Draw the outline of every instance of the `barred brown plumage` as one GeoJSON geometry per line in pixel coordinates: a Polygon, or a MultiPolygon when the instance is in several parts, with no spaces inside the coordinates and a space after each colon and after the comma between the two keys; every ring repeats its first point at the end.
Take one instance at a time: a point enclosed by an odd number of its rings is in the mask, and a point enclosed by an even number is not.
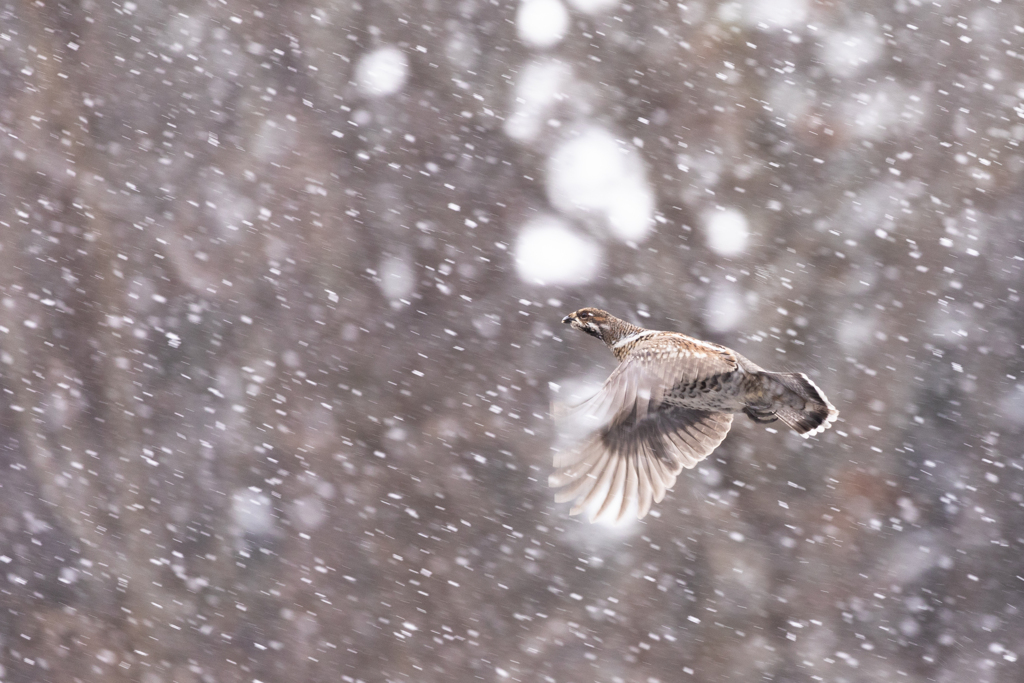
{"type": "Polygon", "coordinates": [[[602,340],[620,362],[596,396],[572,409],[570,414],[587,421],[591,434],[579,446],[559,453],[554,460],[555,471],[549,478],[549,486],[563,489],[556,494],[556,502],[576,501],[572,516],[592,506],[591,521],[611,510],[619,520],[635,505],[637,517],[643,519],[655,502],[660,502],[683,468],[692,468],[722,443],[732,423],[733,413],[743,412],[759,424],[780,420],[805,438],[826,430],[839,414],[823,393],[804,373],[769,373],[731,349],[676,332],[649,330],[629,323],[597,308],[583,308],[565,317],[562,322],[602,340]]]}

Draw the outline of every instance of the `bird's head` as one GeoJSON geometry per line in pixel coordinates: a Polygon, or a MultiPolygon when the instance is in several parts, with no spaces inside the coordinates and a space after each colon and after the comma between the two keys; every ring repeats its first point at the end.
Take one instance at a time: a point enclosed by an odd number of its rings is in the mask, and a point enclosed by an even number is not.
{"type": "Polygon", "coordinates": [[[602,309],[588,307],[577,310],[562,319],[562,323],[570,324],[572,328],[582,331],[590,335],[607,342],[612,336],[613,321],[618,320],[602,309]]]}

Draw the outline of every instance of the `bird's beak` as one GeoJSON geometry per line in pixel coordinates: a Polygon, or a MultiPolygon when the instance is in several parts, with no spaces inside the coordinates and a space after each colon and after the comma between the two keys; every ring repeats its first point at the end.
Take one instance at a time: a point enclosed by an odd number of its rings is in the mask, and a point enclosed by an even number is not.
{"type": "Polygon", "coordinates": [[[568,324],[571,323],[574,318],[575,314],[569,314],[563,318],[561,322],[564,324],[568,324]]]}

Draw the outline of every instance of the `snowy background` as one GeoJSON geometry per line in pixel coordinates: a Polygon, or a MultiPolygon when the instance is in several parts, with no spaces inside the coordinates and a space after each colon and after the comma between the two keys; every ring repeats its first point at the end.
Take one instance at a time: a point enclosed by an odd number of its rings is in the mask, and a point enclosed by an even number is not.
{"type": "Polygon", "coordinates": [[[323,681],[707,681],[1024,681],[1024,392],[1021,297],[1024,286],[1024,7],[1010,0],[865,2],[597,0],[0,1],[0,681],[181,683],[323,681]],[[558,324],[563,314],[593,304],[650,327],[676,329],[732,346],[766,368],[807,370],[842,412],[833,430],[808,441],[740,419],[716,454],[683,477],[650,519],[621,527],[581,524],[545,488],[558,433],[547,416],[550,400],[599,384],[614,362],[598,342],[558,324]]]}

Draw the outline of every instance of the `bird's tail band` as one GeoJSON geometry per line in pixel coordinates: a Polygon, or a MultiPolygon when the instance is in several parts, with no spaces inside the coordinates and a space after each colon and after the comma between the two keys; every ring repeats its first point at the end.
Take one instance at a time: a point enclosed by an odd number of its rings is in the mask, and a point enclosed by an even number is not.
{"type": "Polygon", "coordinates": [[[803,373],[779,373],[765,372],[764,375],[769,382],[769,395],[773,397],[770,409],[766,411],[756,411],[755,414],[747,413],[756,421],[764,421],[769,414],[775,416],[805,438],[818,434],[829,428],[838,416],[838,411],[829,401],[820,388],[803,373]]]}

